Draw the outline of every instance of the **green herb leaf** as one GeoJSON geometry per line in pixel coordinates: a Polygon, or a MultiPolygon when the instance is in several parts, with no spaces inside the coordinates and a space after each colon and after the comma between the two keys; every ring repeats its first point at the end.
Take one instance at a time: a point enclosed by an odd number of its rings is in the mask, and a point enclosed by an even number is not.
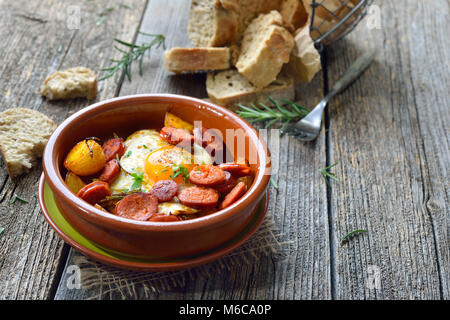
{"type": "Polygon", "coordinates": [[[128,151],[125,155],[124,157],[127,158],[132,154],[132,151],[128,151]]]}
{"type": "Polygon", "coordinates": [[[14,194],[14,196],[10,202],[10,204],[12,204],[16,202],[16,200],[18,200],[24,203],[28,203],[28,201],[22,198],[16,194],[14,194]]]}
{"type": "Polygon", "coordinates": [[[331,165],[326,167],[326,168],[320,170],[320,173],[325,180],[328,185],[329,185],[329,181],[328,178],[335,181],[339,181],[339,179],[333,174],[335,173],[330,172],[330,169],[334,167],[339,163],[337,162],[335,162],[335,163],[331,165]]]}
{"type": "Polygon", "coordinates": [[[278,191],[278,186],[274,179],[273,178],[273,177],[270,178],[270,182],[276,191],[277,189],[278,191]]]}
{"type": "Polygon", "coordinates": [[[119,60],[110,60],[114,63],[111,67],[100,69],[108,73],[99,79],[100,82],[111,77],[115,75],[117,81],[121,70],[131,82],[131,66],[134,61],[139,60],[139,72],[141,76],[143,73],[142,65],[144,53],[150,53],[153,48],[157,49],[161,47],[165,48],[165,36],[161,34],[150,34],[144,33],[139,31],[139,33],[154,38],[151,42],[140,45],[132,44],[116,38],[114,41],[127,48],[128,48],[128,51],[122,49],[116,46],[114,48],[123,54],[122,58],[119,60]]]}
{"type": "Polygon", "coordinates": [[[341,245],[348,241],[350,237],[354,236],[352,235],[363,233],[367,233],[368,231],[369,230],[361,229],[357,229],[359,230],[355,230],[350,232],[342,238],[341,243],[341,245]]]}
{"type": "Polygon", "coordinates": [[[269,108],[266,104],[260,103],[261,108],[256,107],[253,103],[249,106],[245,106],[241,104],[238,104],[239,109],[237,112],[241,117],[253,123],[263,123],[267,129],[278,122],[282,124],[281,131],[282,133],[289,123],[297,121],[306,116],[309,112],[306,108],[295,103],[295,102],[284,99],[282,104],[268,95],[269,100],[276,108],[269,108]],[[283,106],[283,103],[289,106],[290,107],[283,106]]]}
{"type": "Polygon", "coordinates": [[[186,183],[190,182],[189,181],[189,172],[187,168],[182,165],[178,165],[180,166],[174,166],[172,167],[173,173],[172,177],[170,178],[175,179],[177,176],[182,175],[184,178],[186,183]]]}
{"type": "Polygon", "coordinates": [[[134,182],[131,187],[131,190],[140,189],[143,181],[143,173],[139,174],[133,173],[131,174],[132,178],[133,176],[134,182]]]}
{"type": "Polygon", "coordinates": [[[3,227],[0,227],[0,235],[3,233],[4,229],[3,227]]]}

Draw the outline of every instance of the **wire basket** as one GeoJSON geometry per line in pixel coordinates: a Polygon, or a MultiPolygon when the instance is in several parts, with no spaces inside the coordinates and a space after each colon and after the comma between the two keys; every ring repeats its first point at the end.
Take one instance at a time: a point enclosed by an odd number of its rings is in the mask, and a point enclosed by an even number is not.
{"type": "Polygon", "coordinates": [[[373,0],[310,0],[310,7],[311,17],[310,32],[315,44],[319,51],[321,51],[324,45],[328,45],[340,39],[352,31],[365,15],[373,0]]]}

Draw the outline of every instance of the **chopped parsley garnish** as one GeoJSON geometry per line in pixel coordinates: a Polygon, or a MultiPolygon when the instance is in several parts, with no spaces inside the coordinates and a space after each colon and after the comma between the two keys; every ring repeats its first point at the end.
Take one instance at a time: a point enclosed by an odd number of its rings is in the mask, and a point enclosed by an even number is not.
{"type": "Polygon", "coordinates": [[[178,165],[180,166],[174,166],[172,167],[173,171],[173,175],[171,176],[172,180],[181,175],[184,177],[186,184],[189,180],[189,172],[187,168],[182,165],[178,165]]]}
{"type": "Polygon", "coordinates": [[[125,154],[124,158],[128,158],[132,153],[133,152],[129,151],[125,154]]]}
{"type": "Polygon", "coordinates": [[[134,182],[131,187],[131,190],[140,189],[143,181],[143,173],[139,174],[133,173],[131,175],[133,178],[134,182]]]}

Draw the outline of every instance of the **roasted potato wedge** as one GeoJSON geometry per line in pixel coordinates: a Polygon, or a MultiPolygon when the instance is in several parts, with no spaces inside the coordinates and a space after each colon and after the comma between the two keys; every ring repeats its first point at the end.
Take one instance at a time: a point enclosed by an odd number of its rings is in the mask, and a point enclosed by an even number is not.
{"type": "Polygon", "coordinates": [[[65,182],[69,189],[75,194],[76,194],[86,185],[82,179],[78,176],[72,172],[68,171],[65,178],[65,182]]]}
{"type": "Polygon", "coordinates": [[[164,124],[165,126],[170,127],[181,129],[184,129],[192,133],[194,126],[191,124],[172,114],[168,112],[165,115],[164,124]]]}
{"type": "Polygon", "coordinates": [[[105,167],[105,156],[102,147],[94,140],[87,139],[80,142],[72,148],[66,157],[64,162],[64,166],[70,171],[80,176],[86,176],[94,174],[98,172],[105,167]]]}

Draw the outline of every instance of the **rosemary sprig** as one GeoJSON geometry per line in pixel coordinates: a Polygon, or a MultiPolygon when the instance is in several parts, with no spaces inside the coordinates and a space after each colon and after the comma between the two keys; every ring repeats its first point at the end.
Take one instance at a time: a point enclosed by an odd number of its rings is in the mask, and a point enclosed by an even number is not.
{"type": "Polygon", "coordinates": [[[260,108],[250,103],[250,107],[238,104],[239,109],[237,112],[241,117],[253,123],[259,122],[264,124],[265,128],[268,128],[277,122],[282,122],[281,132],[284,131],[290,122],[297,121],[306,116],[310,112],[305,107],[301,106],[294,102],[283,98],[282,101],[287,106],[284,106],[279,102],[269,96],[268,97],[269,101],[277,108],[271,108],[262,103],[259,102],[260,108]]]}
{"type": "Polygon", "coordinates": [[[341,245],[348,241],[350,237],[351,237],[356,234],[365,233],[366,233],[369,231],[365,229],[357,229],[359,230],[355,230],[350,232],[343,237],[341,241],[341,245]]]}
{"type": "Polygon", "coordinates": [[[24,203],[28,203],[28,201],[22,198],[16,194],[14,194],[14,196],[10,202],[10,204],[14,204],[16,201],[17,200],[18,200],[24,203]]]}
{"type": "Polygon", "coordinates": [[[337,162],[336,162],[331,165],[328,166],[323,169],[320,170],[320,173],[327,183],[328,184],[329,184],[329,180],[326,178],[330,178],[330,179],[335,181],[339,181],[339,179],[333,174],[335,173],[330,172],[330,169],[337,165],[339,163],[337,162]]]}
{"type": "Polygon", "coordinates": [[[165,36],[161,34],[152,34],[144,33],[139,31],[139,33],[154,38],[151,42],[138,45],[132,44],[116,38],[113,40],[117,43],[128,48],[128,51],[116,45],[114,48],[123,54],[120,60],[110,59],[113,65],[107,68],[100,69],[107,73],[99,79],[100,82],[111,77],[115,74],[115,79],[117,83],[117,81],[121,71],[125,71],[124,72],[129,81],[131,81],[131,67],[133,62],[137,60],[139,61],[139,73],[142,77],[143,71],[143,59],[146,52],[150,53],[153,48],[159,49],[162,46],[165,50],[165,36]]]}

